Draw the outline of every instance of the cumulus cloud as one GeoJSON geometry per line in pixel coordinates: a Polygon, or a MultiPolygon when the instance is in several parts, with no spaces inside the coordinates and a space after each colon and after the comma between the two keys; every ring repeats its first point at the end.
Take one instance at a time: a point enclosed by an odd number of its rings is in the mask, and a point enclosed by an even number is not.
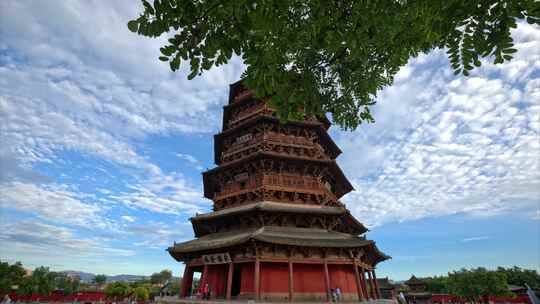
{"type": "Polygon", "coordinates": [[[109,222],[100,215],[102,208],[98,205],[83,202],[79,194],[70,190],[64,185],[53,184],[44,186],[39,186],[35,184],[16,182],[0,184],[0,207],[4,209],[13,209],[27,213],[34,214],[42,218],[53,222],[70,224],[88,228],[107,228],[109,222]]]}
{"type": "MultiPolygon", "coordinates": [[[[238,79],[243,67],[237,58],[231,64],[210,72],[194,81],[187,81],[185,71],[170,73],[168,66],[158,61],[159,47],[164,38],[148,39],[127,31],[126,22],[138,14],[141,4],[76,1],[67,3],[51,2],[32,3],[23,1],[2,3],[1,31],[3,39],[0,45],[0,105],[2,144],[0,148],[0,161],[4,164],[0,181],[43,182],[48,178],[32,170],[38,163],[57,163],[57,155],[62,151],[67,150],[95,156],[120,166],[139,170],[135,176],[142,185],[147,177],[150,183],[161,178],[168,181],[168,176],[155,164],[138,150],[135,144],[152,135],[211,132],[219,127],[220,105],[227,95],[228,84],[238,79]]],[[[185,193],[188,201],[193,202],[191,190],[158,198],[146,195],[155,190],[136,185],[139,195],[131,194],[130,204],[155,210],[194,209],[186,205],[186,198],[177,196],[185,193]],[[158,202],[149,199],[163,200],[158,202]]],[[[182,176],[176,175],[177,186],[191,183],[182,176]]]]}
{"type": "Polygon", "coordinates": [[[152,221],[141,225],[131,225],[126,228],[126,232],[131,233],[139,238],[133,245],[146,248],[162,249],[172,245],[174,242],[185,241],[192,238],[191,225],[189,222],[175,222],[171,225],[163,222],[152,221]]]}
{"type": "Polygon", "coordinates": [[[344,199],[357,217],[371,225],[378,225],[391,221],[411,220],[426,217],[461,213],[486,216],[512,211],[536,209],[540,201],[540,92],[540,54],[534,50],[540,49],[540,29],[521,23],[515,32],[517,53],[515,62],[502,65],[485,64],[469,77],[455,77],[450,70],[444,53],[437,52],[414,59],[396,78],[396,84],[383,91],[374,112],[377,122],[373,125],[361,126],[358,131],[351,133],[339,133],[337,141],[344,153],[340,161],[356,190],[344,199]]]}
{"type": "Polygon", "coordinates": [[[74,230],[60,226],[52,225],[36,221],[20,221],[13,224],[2,223],[0,234],[0,243],[3,257],[10,258],[16,260],[22,257],[27,257],[63,259],[76,259],[82,257],[127,256],[131,256],[135,254],[133,250],[127,249],[109,247],[100,239],[95,237],[85,238],[77,234],[74,230]]]}
{"type": "Polygon", "coordinates": [[[178,214],[185,213],[190,215],[202,210],[210,205],[209,201],[203,198],[201,187],[196,187],[187,183],[185,178],[180,174],[173,174],[169,175],[160,175],[144,181],[144,183],[140,183],[129,186],[130,191],[109,196],[110,198],[132,208],[149,210],[157,213],[178,214]]]}

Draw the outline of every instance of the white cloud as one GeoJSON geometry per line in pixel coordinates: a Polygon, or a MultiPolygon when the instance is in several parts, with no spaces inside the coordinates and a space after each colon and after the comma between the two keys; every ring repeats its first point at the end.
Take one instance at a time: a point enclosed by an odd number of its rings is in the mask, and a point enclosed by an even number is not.
{"type": "Polygon", "coordinates": [[[149,248],[163,250],[163,248],[169,247],[175,242],[187,241],[193,237],[192,229],[190,221],[181,223],[177,222],[173,224],[168,224],[161,222],[152,221],[141,225],[133,225],[126,227],[126,231],[140,238],[133,244],[144,248],[149,248]]]}
{"type": "Polygon", "coordinates": [[[182,159],[192,164],[196,164],[200,162],[193,156],[189,154],[178,153],[174,154],[181,159],[182,159]]]}
{"type": "Polygon", "coordinates": [[[13,209],[24,212],[34,214],[44,219],[51,221],[70,224],[88,228],[110,228],[111,223],[100,215],[102,208],[97,205],[83,202],[80,194],[70,191],[66,186],[54,184],[45,186],[18,182],[0,184],[0,207],[3,209],[13,209]]]}
{"type": "Polygon", "coordinates": [[[357,217],[371,225],[378,225],[391,221],[411,220],[425,217],[464,213],[479,216],[487,216],[513,211],[524,211],[536,208],[540,202],[540,93],[537,88],[540,81],[540,54],[531,50],[540,48],[540,29],[521,23],[516,31],[518,54],[516,60],[523,60],[526,64],[517,66],[508,64],[500,65],[485,64],[468,78],[453,76],[443,52],[426,55],[412,61],[393,86],[384,90],[374,111],[377,122],[373,125],[363,125],[354,133],[338,132],[337,142],[344,152],[339,161],[356,190],[343,199],[357,217]],[[527,77],[513,76],[515,68],[517,75],[527,75],[527,77]]]}
{"type": "Polygon", "coordinates": [[[131,216],[123,215],[125,216],[121,216],[122,219],[128,222],[133,222],[137,219],[135,217],[131,216]]]}
{"type": "Polygon", "coordinates": [[[0,226],[0,244],[2,248],[2,256],[9,259],[18,260],[24,256],[27,260],[48,258],[59,261],[66,259],[93,258],[117,256],[132,256],[136,253],[130,249],[114,248],[109,246],[101,239],[95,237],[85,238],[78,235],[71,229],[35,221],[20,221],[13,224],[3,223],[0,226]]]}
{"type": "Polygon", "coordinates": [[[475,237],[471,237],[462,239],[461,242],[470,242],[486,240],[490,239],[490,237],[488,236],[477,236],[475,237]]]}
{"type": "MultiPolygon", "coordinates": [[[[216,130],[220,125],[221,105],[227,96],[228,84],[237,80],[244,66],[235,58],[230,65],[221,67],[191,81],[187,81],[185,70],[175,73],[170,72],[168,65],[158,62],[159,48],[164,39],[148,39],[129,32],[126,26],[127,21],[138,14],[140,4],[73,1],[68,3],[52,2],[3,2],[0,22],[3,40],[0,46],[0,110],[2,142],[0,149],[0,161],[3,167],[0,181],[43,182],[46,178],[31,170],[39,162],[54,163],[59,152],[66,150],[92,155],[121,166],[139,170],[132,175],[142,184],[169,177],[147,157],[141,154],[136,145],[148,136],[208,132],[216,130]]],[[[149,194],[145,186],[138,186],[143,192],[130,194],[129,200],[123,200],[141,208],[166,211],[195,210],[185,202],[193,202],[194,193],[188,187],[189,181],[177,174],[175,183],[185,188],[176,195],[149,194]]]]}
{"type": "Polygon", "coordinates": [[[192,215],[196,212],[201,211],[209,205],[209,201],[202,197],[202,189],[188,184],[185,179],[181,174],[173,174],[169,175],[164,175],[156,176],[142,183],[129,186],[132,191],[111,195],[110,198],[124,204],[129,207],[148,210],[159,213],[177,214],[184,213],[192,215]]]}

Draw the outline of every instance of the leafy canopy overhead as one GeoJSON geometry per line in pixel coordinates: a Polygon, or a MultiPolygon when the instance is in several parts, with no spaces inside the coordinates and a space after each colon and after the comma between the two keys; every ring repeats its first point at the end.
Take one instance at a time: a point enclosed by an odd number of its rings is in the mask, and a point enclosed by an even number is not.
{"type": "Polygon", "coordinates": [[[448,0],[378,0],[362,1],[350,0],[338,1],[316,0],[237,0],[233,1],[213,0],[156,0],[152,3],[142,0],[144,9],[140,16],[127,24],[130,30],[144,36],[155,37],[170,32],[168,43],[161,48],[160,61],[169,62],[171,70],[175,71],[188,62],[191,72],[187,78],[191,79],[205,71],[227,63],[234,53],[242,57],[247,68],[243,76],[244,82],[258,97],[270,95],[281,119],[298,119],[304,114],[316,116],[330,111],[333,121],[345,129],[355,129],[360,123],[374,121],[369,109],[375,103],[377,92],[393,82],[393,77],[410,58],[437,48],[446,48],[454,73],[468,75],[472,67],[481,65],[480,58],[487,57],[496,64],[509,60],[515,52],[510,30],[516,27],[517,20],[523,19],[532,24],[540,24],[540,3],[534,0],[480,1],[448,0]]]}

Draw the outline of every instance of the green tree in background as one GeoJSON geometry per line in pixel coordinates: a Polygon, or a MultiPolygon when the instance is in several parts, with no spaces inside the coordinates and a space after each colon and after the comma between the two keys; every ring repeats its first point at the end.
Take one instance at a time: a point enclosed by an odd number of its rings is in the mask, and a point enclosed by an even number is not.
{"type": "Polygon", "coordinates": [[[498,267],[497,272],[505,275],[509,284],[520,286],[528,285],[532,288],[540,288],[540,276],[536,270],[523,269],[519,267],[515,266],[511,268],[498,267]]]}
{"type": "Polygon", "coordinates": [[[174,72],[186,62],[190,69],[189,80],[207,70],[227,63],[234,54],[241,56],[247,68],[243,76],[246,84],[258,96],[272,96],[271,102],[281,119],[298,119],[305,115],[321,115],[330,111],[333,121],[345,129],[355,129],[361,122],[374,122],[369,108],[375,103],[377,92],[392,83],[397,72],[412,58],[435,49],[446,49],[454,72],[466,75],[476,66],[480,66],[482,57],[497,64],[510,60],[515,52],[510,30],[516,28],[518,19],[533,24],[540,25],[540,2],[534,0],[480,1],[445,0],[426,0],[414,1],[392,0],[359,1],[351,0],[338,1],[316,0],[267,0],[263,1],[245,0],[228,1],[214,0],[156,0],[152,3],[142,0],[144,9],[139,17],[127,23],[129,30],[148,37],[157,37],[167,32],[169,40],[161,49],[159,60],[167,62],[174,72]]]}
{"type": "Polygon", "coordinates": [[[463,269],[448,274],[448,290],[451,294],[459,296],[471,302],[479,302],[483,296],[510,296],[511,294],[508,290],[508,286],[505,274],[494,271],[490,271],[484,268],[480,267],[478,268],[469,270],[463,269]]]}
{"type": "Polygon", "coordinates": [[[139,301],[145,301],[149,299],[149,293],[148,289],[142,286],[138,286],[140,287],[136,287],[133,292],[135,299],[139,301]]]}
{"type": "Polygon", "coordinates": [[[7,293],[11,291],[12,287],[18,286],[23,282],[26,272],[19,261],[11,265],[6,262],[0,262],[0,293],[7,293]]]}
{"type": "Polygon", "coordinates": [[[37,285],[33,277],[32,276],[28,276],[23,279],[19,285],[17,290],[16,291],[18,295],[29,295],[36,294],[38,293],[37,289],[37,285]]]}
{"type": "Polygon", "coordinates": [[[429,292],[437,294],[444,294],[449,293],[448,286],[448,277],[444,276],[437,276],[433,277],[429,277],[424,279],[426,283],[426,288],[429,292]]]}
{"type": "Polygon", "coordinates": [[[151,283],[153,284],[157,284],[162,285],[172,278],[172,271],[170,270],[163,270],[158,273],[153,273],[150,278],[151,283]]]}
{"type": "Polygon", "coordinates": [[[50,295],[55,288],[55,279],[57,275],[56,273],[50,271],[48,267],[41,266],[36,268],[32,273],[32,281],[35,285],[35,290],[38,294],[43,295],[50,295]]]}
{"type": "Polygon", "coordinates": [[[56,289],[60,290],[66,295],[70,295],[75,293],[79,291],[80,285],[80,279],[77,277],[71,277],[64,273],[56,273],[54,280],[55,280],[55,285],[56,289]]]}
{"type": "Polygon", "coordinates": [[[105,274],[98,274],[97,276],[96,274],[92,281],[99,286],[101,286],[106,283],[107,278],[105,274]]]}
{"type": "Polygon", "coordinates": [[[108,284],[105,288],[105,294],[109,297],[119,300],[130,295],[132,291],[131,287],[130,286],[127,282],[126,282],[119,281],[108,284]]]}

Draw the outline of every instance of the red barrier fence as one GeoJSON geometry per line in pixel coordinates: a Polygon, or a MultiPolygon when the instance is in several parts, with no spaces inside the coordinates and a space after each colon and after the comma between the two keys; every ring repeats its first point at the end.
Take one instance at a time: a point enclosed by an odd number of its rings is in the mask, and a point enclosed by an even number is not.
{"type": "Polygon", "coordinates": [[[9,296],[12,301],[17,302],[78,302],[82,303],[97,302],[112,302],[112,300],[107,298],[106,294],[98,291],[80,292],[70,295],[65,295],[60,292],[55,291],[49,295],[18,295],[15,293],[10,293],[9,296]]]}

